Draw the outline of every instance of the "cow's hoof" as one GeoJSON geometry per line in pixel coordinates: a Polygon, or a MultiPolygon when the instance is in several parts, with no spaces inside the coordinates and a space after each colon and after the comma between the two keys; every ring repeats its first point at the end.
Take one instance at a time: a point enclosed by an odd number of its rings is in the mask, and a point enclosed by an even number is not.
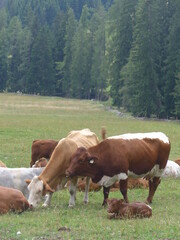
{"type": "Polygon", "coordinates": [[[68,207],[70,208],[74,208],[75,206],[76,205],[69,204],[68,207]]]}
{"type": "Polygon", "coordinates": [[[42,206],[44,208],[48,208],[49,206],[49,205],[44,203],[42,206]]]}
{"type": "Polygon", "coordinates": [[[84,201],[84,204],[88,204],[88,201],[84,201]]]}

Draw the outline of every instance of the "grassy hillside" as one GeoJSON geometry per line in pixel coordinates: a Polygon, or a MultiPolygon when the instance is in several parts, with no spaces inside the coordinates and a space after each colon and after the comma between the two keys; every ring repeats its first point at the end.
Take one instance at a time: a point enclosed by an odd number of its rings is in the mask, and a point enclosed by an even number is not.
{"type": "MultiPolygon", "coordinates": [[[[0,216],[0,239],[73,239],[77,240],[82,239],[88,239],[92,240],[103,239],[143,240],[162,239],[180,239],[180,180],[169,179],[165,180],[163,179],[155,195],[153,205],[152,203],[153,215],[151,219],[131,220],[108,220],[106,210],[101,206],[103,198],[102,191],[89,193],[89,205],[82,204],[83,198],[83,193],[77,192],[76,208],[72,209],[68,209],[69,194],[67,189],[54,194],[50,209],[42,209],[40,205],[35,211],[27,211],[20,215],[10,214],[0,216]],[[19,230],[21,235],[16,235],[19,230]]],[[[102,104],[92,101],[85,101],[64,99],[53,97],[27,96],[4,94],[0,94],[0,159],[9,167],[29,167],[32,140],[37,139],[53,139],[57,140],[66,136],[69,131],[85,128],[89,128],[97,134],[101,140],[101,127],[106,126],[108,136],[131,132],[138,132],[161,131],[169,136],[171,143],[171,148],[170,159],[173,160],[180,157],[180,129],[178,121],[159,121],[139,120],[131,118],[121,118],[111,112],[105,111],[102,104]]],[[[148,190],[135,189],[128,192],[130,201],[144,201],[148,195],[148,190]]],[[[119,192],[111,192],[110,197],[123,198],[119,192]]]]}

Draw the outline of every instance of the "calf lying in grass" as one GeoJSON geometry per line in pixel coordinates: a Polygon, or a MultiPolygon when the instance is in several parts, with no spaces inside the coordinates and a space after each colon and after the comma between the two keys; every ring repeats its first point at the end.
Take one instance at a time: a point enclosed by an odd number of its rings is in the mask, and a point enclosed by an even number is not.
{"type": "Polygon", "coordinates": [[[140,202],[126,203],[124,200],[120,199],[120,200],[112,198],[114,199],[108,199],[108,211],[107,209],[108,214],[108,218],[111,219],[115,218],[116,219],[136,218],[148,218],[152,216],[152,208],[148,205],[144,203],[140,202]]]}
{"type": "Polygon", "coordinates": [[[19,213],[24,211],[28,209],[29,208],[29,204],[28,202],[24,196],[19,190],[11,188],[8,188],[0,186],[0,214],[4,214],[10,211],[16,212],[19,213]]]}

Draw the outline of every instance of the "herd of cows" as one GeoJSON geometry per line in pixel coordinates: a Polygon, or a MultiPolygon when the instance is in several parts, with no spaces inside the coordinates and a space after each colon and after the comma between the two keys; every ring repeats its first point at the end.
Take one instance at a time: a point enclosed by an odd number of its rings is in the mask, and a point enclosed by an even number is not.
{"type": "Polygon", "coordinates": [[[84,203],[88,203],[88,191],[98,191],[103,187],[103,205],[108,205],[108,218],[113,218],[150,217],[153,211],[149,205],[152,201],[156,190],[162,178],[169,177],[180,178],[180,160],[173,161],[169,160],[170,146],[170,142],[167,136],[161,132],[125,134],[106,138],[106,134],[105,129],[102,129],[102,141],[99,140],[95,133],[87,129],[72,131],[64,138],[59,141],[51,140],[36,140],[32,143],[30,168],[9,168],[0,160],[0,215],[10,211],[21,212],[27,209],[31,209],[36,208],[43,198],[44,200],[43,207],[49,207],[53,193],[68,186],[70,195],[69,203],[69,207],[75,207],[76,189],[84,191],[84,203]],[[134,187],[149,188],[149,193],[145,203],[141,202],[137,202],[129,203],[126,189],[134,187]],[[108,199],[109,192],[117,189],[118,187],[124,199],[108,199]]]}

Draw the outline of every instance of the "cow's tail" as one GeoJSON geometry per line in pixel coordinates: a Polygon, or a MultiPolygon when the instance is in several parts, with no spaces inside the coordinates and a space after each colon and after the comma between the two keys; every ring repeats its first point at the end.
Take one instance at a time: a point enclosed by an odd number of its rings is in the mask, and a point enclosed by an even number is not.
{"type": "Polygon", "coordinates": [[[101,132],[102,141],[103,140],[107,139],[106,138],[106,131],[105,127],[102,127],[101,132]]]}

